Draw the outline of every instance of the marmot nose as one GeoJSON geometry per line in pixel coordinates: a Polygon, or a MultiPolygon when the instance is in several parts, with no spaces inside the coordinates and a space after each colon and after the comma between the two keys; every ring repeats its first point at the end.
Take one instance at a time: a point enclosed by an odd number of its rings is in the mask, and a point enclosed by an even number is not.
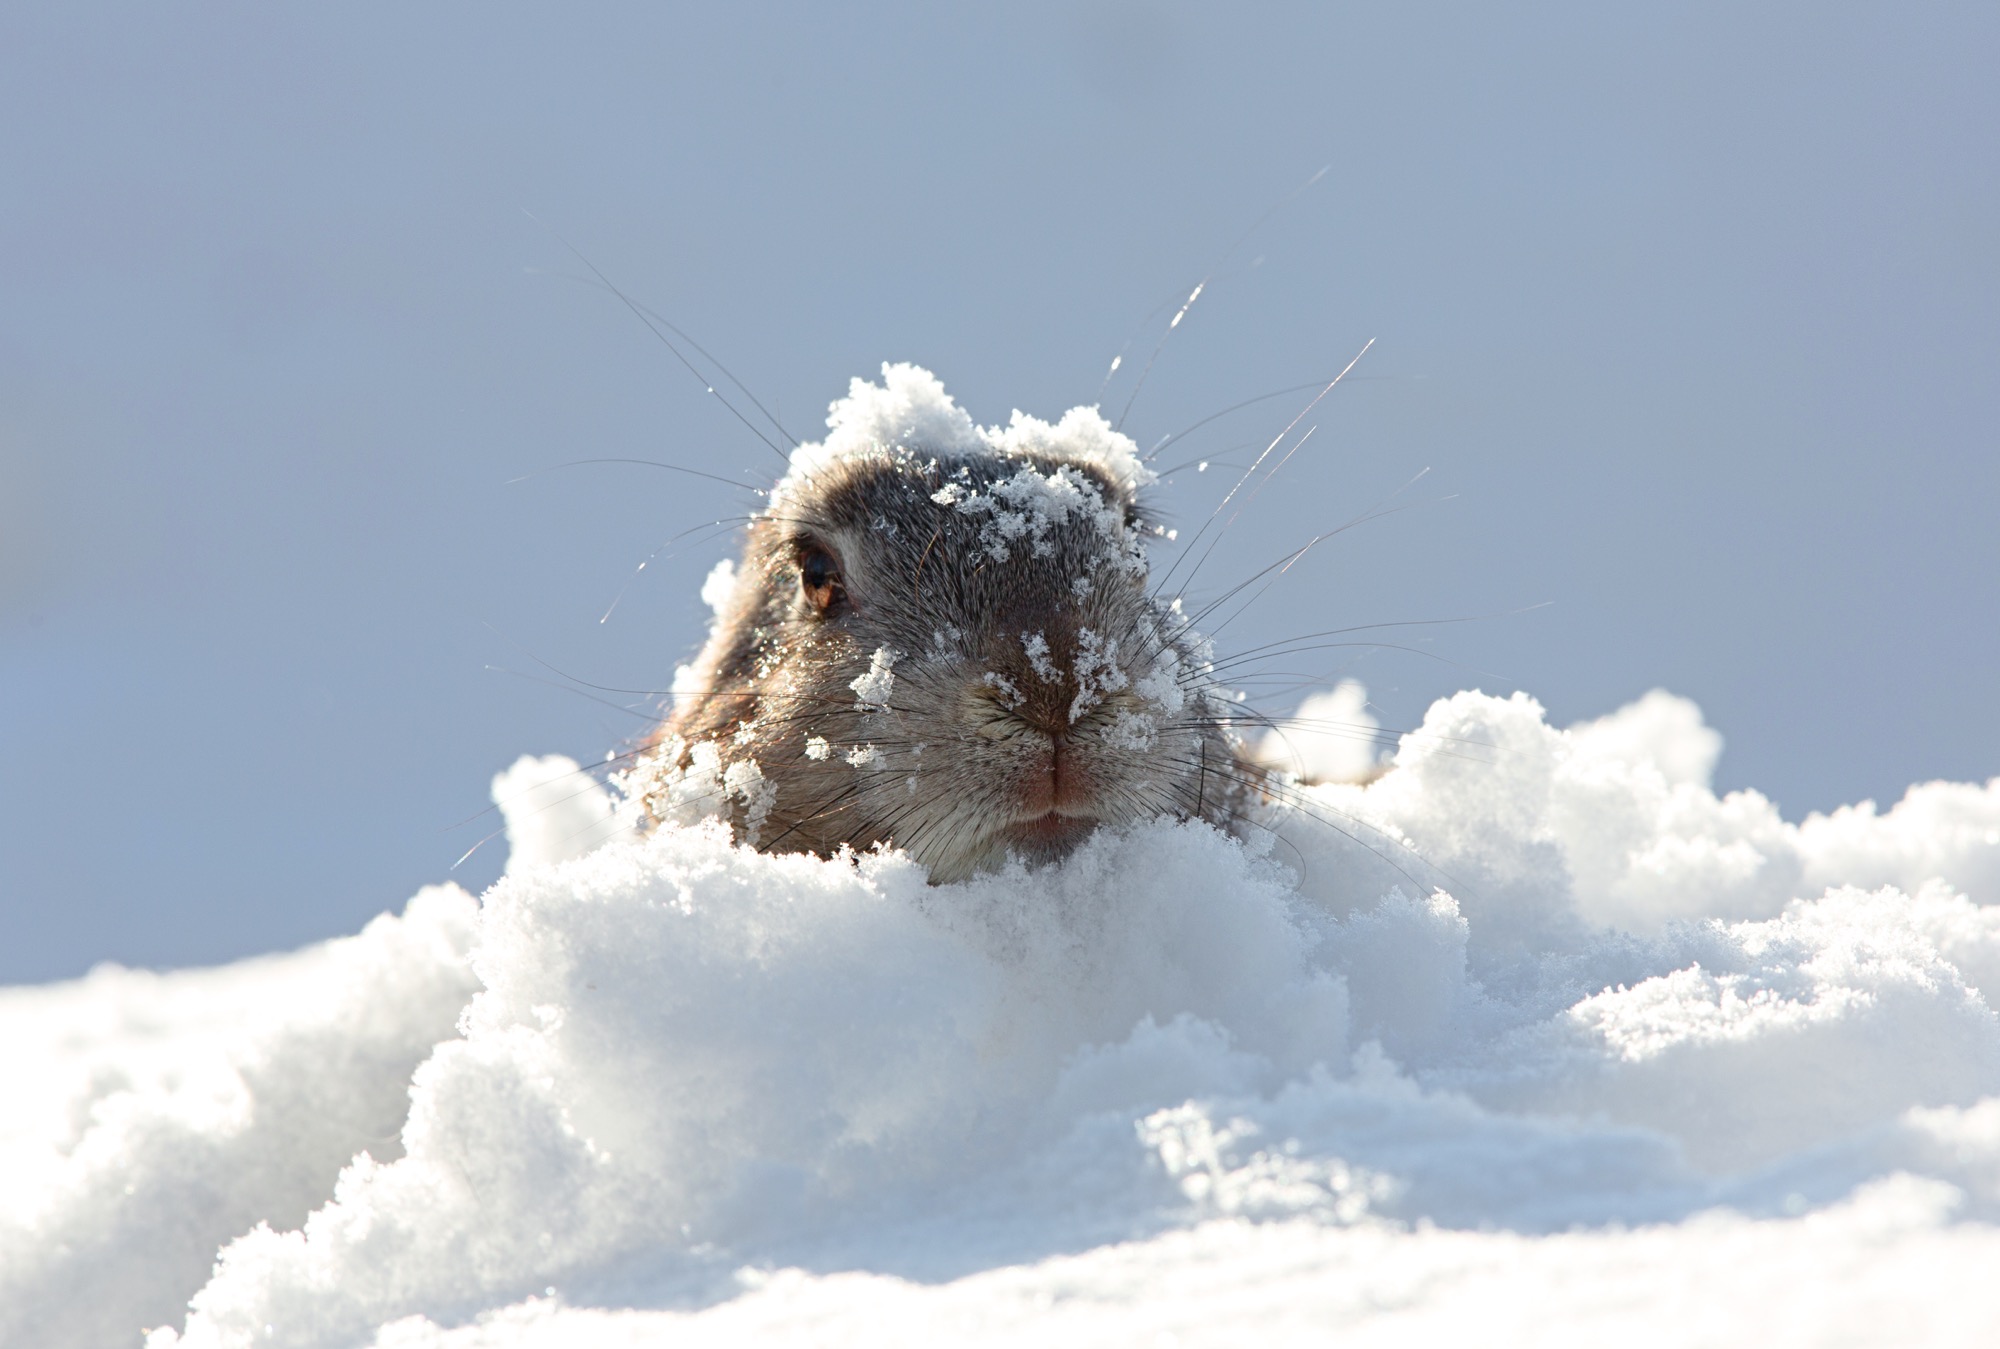
{"type": "Polygon", "coordinates": [[[1059,744],[1069,733],[1071,725],[1068,715],[1070,696],[1060,685],[1043,685],[1028,696],[1022,705],[1015,710],[1015,715],[1030,728],[1048,736],[1052,742],[1059,744]]]}

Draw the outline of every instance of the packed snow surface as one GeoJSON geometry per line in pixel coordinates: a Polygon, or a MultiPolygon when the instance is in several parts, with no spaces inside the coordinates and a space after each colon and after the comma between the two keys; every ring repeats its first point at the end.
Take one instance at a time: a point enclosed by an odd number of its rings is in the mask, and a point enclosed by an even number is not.
{"type": "Polygon", "coordinates": [[[818,1343],[1701,1345],[2000,1344],[2000,785],[1921,784],[1885,813],[1866,803],[1789,824],[1763,796],[1709,789],[1720,740],[1689,702],[1657,692],[1600,721],[1558,730],[1530,699],[1466,693],[1439,702],[1369,785],[1320,786],[1244,840],[1166,820],[1096,836],[1061,867],[936,887],[895,853],[838,859],[756,855],[711,826],[625,833],[605,797],[561,759],[525,760],[495,783],[514,845],[506,876],[482,899],[434,888],[350,939],[217,970],[154,974],[106,968],[70,984],[0,991],[0,1344],[200,1346],[605,1346],[818,1343]]]}

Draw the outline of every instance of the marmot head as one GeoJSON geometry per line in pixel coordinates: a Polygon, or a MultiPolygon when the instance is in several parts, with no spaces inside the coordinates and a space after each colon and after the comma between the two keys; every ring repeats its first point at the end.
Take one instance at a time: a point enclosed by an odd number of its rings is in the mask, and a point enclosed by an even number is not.
{"type": "Polygon", "coordinates": [[[1096,827],[1167,815],[1227,821],[1237,809],[1248,771],[1232,749],[1210,691],[1205,649],[1175,607],[1150,594],[1142,488],[1151,478],[1131,444],[1092,409],[1077,409],[1053,425],[1017,414],[1006,429],[977,429],[925,371],[888,365],[880,387],[857,380],[848,399],[835,403],[826,442],[802,447],[753,524],[706,649],[683,680],[652,759],[633,779],[655,818],[726,813],[744,840],[767,850],[821,852],[893,843],[929,867],[933,881],[952,881],[1015,856],[1031,864],[1062,857],[1096,827]]]}

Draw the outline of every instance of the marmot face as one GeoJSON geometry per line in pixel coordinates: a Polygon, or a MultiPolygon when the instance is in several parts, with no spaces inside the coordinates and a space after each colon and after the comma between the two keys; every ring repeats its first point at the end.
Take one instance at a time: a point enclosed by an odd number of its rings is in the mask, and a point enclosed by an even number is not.
{"type": "Polygon", "coordinates": [[[1206,651],[1176,609],[1148,594],[1147,522],[1134,489],[1088,461],[1028,451],[930,454],[899,448],[846,454],[787,477],[752,525],[733,593],[695,670],[695,690],[664,724],[643,796],[656,819],[726,812],[742,839],[764,849],[822,853],[889,843],[908,851],[941,883],[1018,858],[1031,864],[1063,857],[1096,827],[1165,815],[1230,820],[1251,779],[1221,728],[1225,710],[1211,699],[1206,651]]]}

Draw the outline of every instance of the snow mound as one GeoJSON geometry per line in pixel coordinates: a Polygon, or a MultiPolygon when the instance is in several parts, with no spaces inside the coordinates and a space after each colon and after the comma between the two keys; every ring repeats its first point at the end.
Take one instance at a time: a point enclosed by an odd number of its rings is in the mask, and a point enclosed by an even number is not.
{"type": "Polygon", "coordinates": [[[491,796],[502,812],[509,852],[505,869],[509,873],[585,855],[608,842],[632,832],[632,823],[591,777],[565,756],[523,756],[491,781],[491,796]]]}
{"type": "Polygon", "coordinates": [[[936,887],[896,853],[830,861],[747,852],[714,825],[621,836],[581,856],[574,840],[611,817],[558,760],[523,761],[498,785],[519,851],[474,918],[463,895],[433,891],[350,942],[215,972],[91,979],[0,994],[0,1019],[30,1088],[7,1112],[0,1342],[85,1346],[189,1314],[151,1346],[469,1346],[951,1342],[1410,1343],[1451,1334],[1500,1344],[1990,1343],[2000,1304],[2000,1032],[2000,784],[1918,786],[1886,813],[1869,804],[1790,824],[1761,795],[1708,790],[1719,741],[1690,703],[1659,693],[1584,727],[1553,729],[1533,700],[1466,693],[1439,702],[1372,784],[1313,786],[1238,843],[1203,825],[1160,822],[1096,836],[1061,867],[936,887]]]}
{"type": "Polygon", "coordinates": [[[1270,767],[1312,782],[1348,782],[1366,780],[1377,767],[1380,723],[1368,709],[1364,685],[1352,679],[1340,681],[1332,690],[1309,695],[1293,717],[1277,723],[1261,737],[1254,753],[1258,761],[1270,767]]]}
{"type": "Polygon", "coordinates": [[[158,974],[104,965],[68,985],[0,989],[0,1202],[0,1344],[53,1347],[134,1344],[141,1327],[182,1319],[188,1294],[208,1277],[217,1247],[262,1221],[295,1227],[331,1193],[335,1178],[359,1155],[397,1159],[411,1074],[452,1027],[476,984],[467,961],[477,910],[471,896],[448,885],[420,891],[400,917],[379,916],[357,936],[217,970],[158,974]]]}

